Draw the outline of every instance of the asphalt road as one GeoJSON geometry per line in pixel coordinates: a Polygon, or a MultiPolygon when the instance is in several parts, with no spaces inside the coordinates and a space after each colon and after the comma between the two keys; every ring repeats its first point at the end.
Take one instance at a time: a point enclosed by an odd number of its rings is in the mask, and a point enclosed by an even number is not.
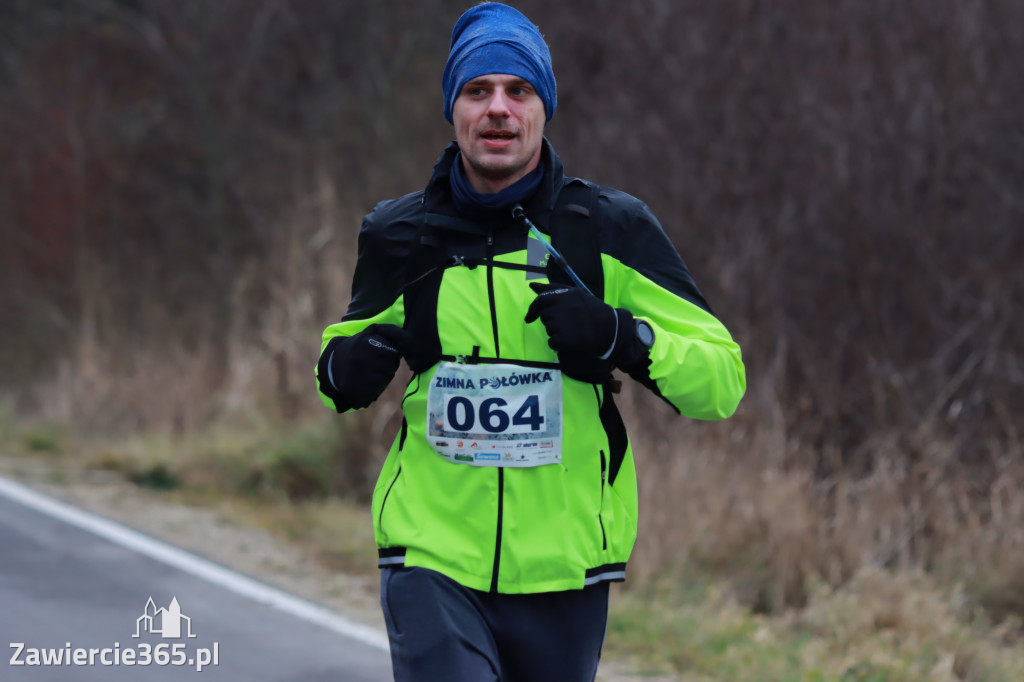
{"type": "Polygon", "coordinates": [[[0,479],[0,641],[6,652],[0,664],[0,681],[41,680],[80,682],[130,680],[212,680],[230,682],[383,682],[391,679],[390,664],[383,635],[327,611],[102,519],[0,479]],[[182,618],[158,612],[151,632],[145,632],[147,601],[154,600],[148,614],[164,608],[173,614],[172,601],[176,598],[182,618]],[[175,621],[181,627],[181,638],[171,638],[175,621]],[[62,655],[61,665],[52,664],[55,655],[62,655]],[[207,660],[201,671],[196,671],[200,660],[207,660]],[[26,665],[12,665],[12,656],[26,665]],[[126,665],[133,653],[136,665],[126,665]],[[138,665],[149,657],[150,665],[138,665]]]}

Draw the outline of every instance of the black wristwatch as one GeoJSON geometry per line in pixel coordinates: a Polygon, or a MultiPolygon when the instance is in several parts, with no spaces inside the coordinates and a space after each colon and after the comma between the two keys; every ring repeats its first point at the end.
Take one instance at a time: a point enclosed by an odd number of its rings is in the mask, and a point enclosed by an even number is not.
{"type": "Polygon", "coordinates": [[[635,319],[635,335],[637,339],[645,348],[650,349],[654,343],[654,333],[652,327],[645,321],[641,319],[635,319]]]}

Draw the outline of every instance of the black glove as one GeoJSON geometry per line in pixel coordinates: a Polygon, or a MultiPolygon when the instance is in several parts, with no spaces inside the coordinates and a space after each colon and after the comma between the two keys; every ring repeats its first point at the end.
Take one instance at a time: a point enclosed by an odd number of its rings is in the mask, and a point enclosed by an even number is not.
{"type": "Polygon", "coordinates": [[[605,302],[576,287],[552,283],[546,284],[535,282],[529,285],[538,295],[531,304],[525,317],[525,322],[530,323],[540,317],[549,336],[549,345],[553,350],[572,352],[590,356],[599,357],[609,352],[616,337],[617,311],[605,302]]]}
{"type": "Polygon", "coordinates": [[[535,281],[530,286],[538,295],[527,311],[525,322],[529,323],[540,318],[549,336],[549,346],[557,352],[568,376],[586,381],[597,381],[595,374],[609,374],[613,364],[628,371],[647,355],[647,349],[637,342],[633,315],[628,310],[615,308],[579,288],[555,283],[544,284],[535,281]],[[600,358],[607,354],[607,365],[603,367],[600,358]]]}
{"type": "Polygon", "coordinates": [[[334,400],[338,412],[367,407],[381,395],[397,371],[405,349],[411,344],[412,336],[399,326],[388,324],[372,324],[361,332],[350,337],[336,337],[325,347],[317,367],[317,374],[322,392],[334,400]]]}

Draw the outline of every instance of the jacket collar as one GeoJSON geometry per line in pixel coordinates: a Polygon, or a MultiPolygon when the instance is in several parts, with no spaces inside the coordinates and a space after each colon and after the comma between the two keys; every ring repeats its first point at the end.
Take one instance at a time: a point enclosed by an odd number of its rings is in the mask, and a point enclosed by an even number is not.
{"type": "MultiPolygon", "coordinates": [[[[438,217],[435,221],[461,231],[479,231],[479,222],[458,213],[453,204],[449,179],[452,165],[459,150],[457,143],[453,141],[445,149],[436,161],[424,193],[424,208],[428,214],[434,214],[438,217]]],[[[527,217],[543,231],[548,231],[549,219],[559,192],[564,182],[564,173],[562,163],[548,140],[543,138],[541,164],[543,168],[543,176],[539,187],[535,194],[524,202],[523,207],[527,217]]],[[[512,224],[511,215],[505,216],[503,211],[495,214],[495,226],[500,227],[506,223],[512,224]]]]}

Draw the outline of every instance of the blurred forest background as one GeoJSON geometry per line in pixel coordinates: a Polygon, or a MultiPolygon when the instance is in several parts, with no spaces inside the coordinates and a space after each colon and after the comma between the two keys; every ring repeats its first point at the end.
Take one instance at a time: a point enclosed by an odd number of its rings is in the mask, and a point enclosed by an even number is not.
{"type": "MultiPolygon", "coordinates": [[[[514,1],[541,28],[552,49],[560,106],[547,132],[570,173],[631,192],[652,206],[717,312],[743,347],[750,389],[736,417],[720,424],[685,422],[636,389],[622,397],[640,468],[643,520],[633,571],[643,577],[699,567],[729,578],[737,595],[755,611],[771,613],[805,604],[811,577],[839,587],[865,567],[922,569],[943,579],[968,582],[972,599],[996,619],[1024,612],[1024,4],[1016,0],[653,0],[568,2],[514,1]]],[[[291,496],[338,495],[365,500],[397,421],[397,391],[363,414],[337,418],[319,405],[312,375],[322,330],[345,312],[359,220],[378,200],[420,189],[452,131],[442,117],[440,79],[452,27],[467,0],[2,0],[0,12],[0,383],[18,420],[47,420],[82,438],[157,433],[180,437],[227,424],[271,424],[282,432],[333,433],[316,481],[288,485],[291,496]]]]}

